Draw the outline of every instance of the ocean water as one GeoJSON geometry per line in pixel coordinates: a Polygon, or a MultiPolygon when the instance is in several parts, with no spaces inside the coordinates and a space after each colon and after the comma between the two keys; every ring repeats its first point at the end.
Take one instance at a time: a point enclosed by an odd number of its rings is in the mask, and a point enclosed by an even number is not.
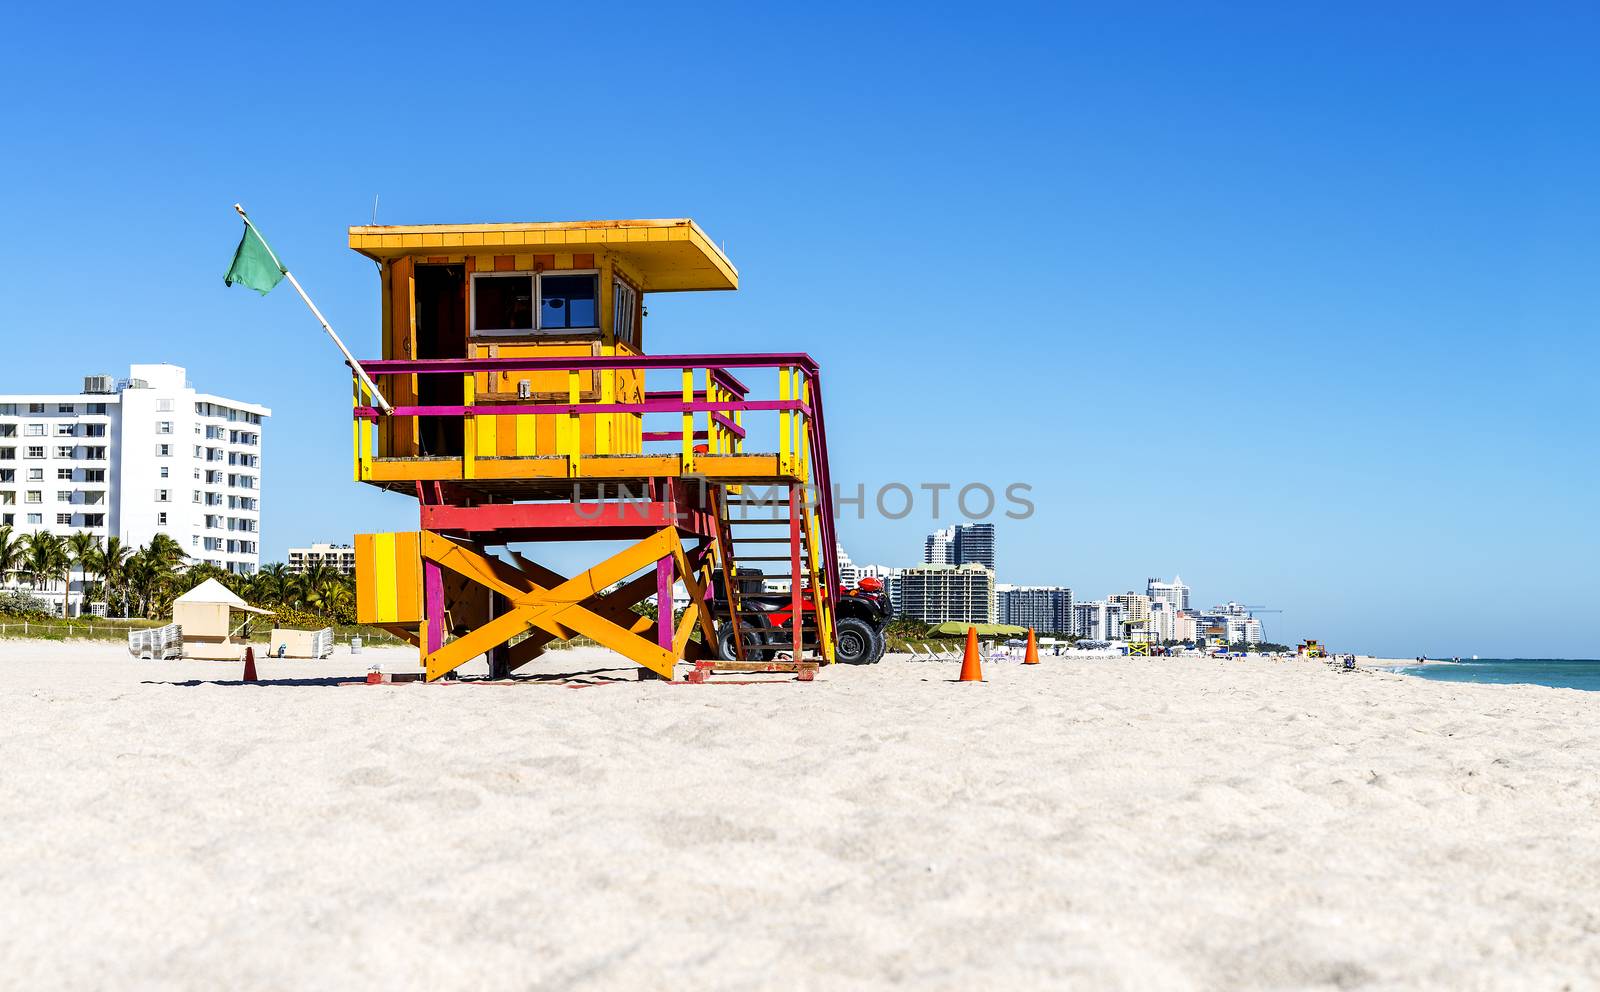
{"type": "Polygon", "coordinates": [[[1398,668],[1402,673],[1440,681],[1511,684],[1532,684],[1556,687],[1600,691],[1600,660],[1538,659],[1479,659],[1452,663],[1444,663],[1398,668]]]}

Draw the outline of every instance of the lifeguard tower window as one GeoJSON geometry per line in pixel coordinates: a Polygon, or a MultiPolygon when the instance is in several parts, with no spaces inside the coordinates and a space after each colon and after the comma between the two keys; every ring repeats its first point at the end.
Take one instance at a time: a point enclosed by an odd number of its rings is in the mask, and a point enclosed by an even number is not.
{"type": "Polygon", "coordinates": [[[617,278],[614,282],[613,318],[615,339],[619,342],[635,349],[638,345],[636,317],[638,310],[638,294],[634,287],[617,278]]]}
{"type": "Polygon", "coordinates": [[[535,328],[532,305],[536,276],[524,273],[484,273],[473,276],[473,331],[496,333],[532,332],[535,328]]]}
{"type": "Polygon", "coordinates": [[[541,274],[527,273],[478,273],[472,277],[472,332],[474,336],[503,336],[530,335],[541,331],[598,330],[597,271],[541,274]],[[536,296],[540,301],[536,311],[532,304],[536,296]]]}
{"type": "Polygon", "coordinates": [[[541,275],[540,280],[540,328],[597,328],[596,295],[597,274],[541,275]]]}

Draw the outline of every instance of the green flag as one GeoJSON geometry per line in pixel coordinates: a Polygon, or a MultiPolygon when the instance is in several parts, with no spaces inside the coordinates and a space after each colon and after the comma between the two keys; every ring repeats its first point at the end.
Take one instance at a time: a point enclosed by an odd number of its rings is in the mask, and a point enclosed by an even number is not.
{"type": "Polygon", "coordinates": [[[252,224],[246,222],[245,229],[225,278],[225,285],[230,286],[237,282],[264,295],[271,291],[283,278],[284,272],[270,249],[252,224]]]}

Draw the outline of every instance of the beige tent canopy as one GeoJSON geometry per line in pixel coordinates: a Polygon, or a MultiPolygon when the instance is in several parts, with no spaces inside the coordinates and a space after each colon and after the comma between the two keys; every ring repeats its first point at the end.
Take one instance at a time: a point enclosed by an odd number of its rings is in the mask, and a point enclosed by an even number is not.
{"type": "Polygon", "coordinates": [[[182,628],[184,657],[234,659],[241,655],[243,641],[231,638],[230,609],[271,616],[271,611],[252,607],[216,579],[208,579],[175,600],[173,606],[173,621],[182,628]]]}
{"type": "Polygon", "coordinates": [[[174,601],[174,605],[185,604],[221,604],[233,609],[265,615],[270,615],[272,611],[251,606],[216,579],[212,578],[206,580],[174,601]]]}

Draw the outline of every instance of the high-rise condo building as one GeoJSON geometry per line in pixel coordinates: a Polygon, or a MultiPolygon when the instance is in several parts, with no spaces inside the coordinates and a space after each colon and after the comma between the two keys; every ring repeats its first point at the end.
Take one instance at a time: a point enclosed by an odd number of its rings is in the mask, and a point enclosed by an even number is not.
{"type": "Polygon", "coordinates": [[[955,526],[954,552],[956,565],[981,564],[991,572],[997,574],[996,539],[994,524],[978,523],[976,524],[963,524],[955,526]]]}
{"type": "Polygon", "coordinates": [[[1074,632],[1074,607],[1071,588],[1055,586],[1020,586],[1003,584],[996,587],[998,622],[1031,628],[1041,633],[1070,634],[1074,632]]]}
{"type": "Polygon", "coordinates": [[[946,564],[950,565],[981,564],[992,572],[996,572],[995,527],[991,524],[959,524],[937,530],[925,539],[924,564],[946,564]]]}
{"type": "Polygon", "coordinates": [[[900,600],[897,610],[931,624],[955,621],[970,623],[994,623],[996,616],[996,601],[994,574],[983,566],[974,563],[960,566],[934,564],[907,568],[901,571],[898,581],[900,600]]]}

